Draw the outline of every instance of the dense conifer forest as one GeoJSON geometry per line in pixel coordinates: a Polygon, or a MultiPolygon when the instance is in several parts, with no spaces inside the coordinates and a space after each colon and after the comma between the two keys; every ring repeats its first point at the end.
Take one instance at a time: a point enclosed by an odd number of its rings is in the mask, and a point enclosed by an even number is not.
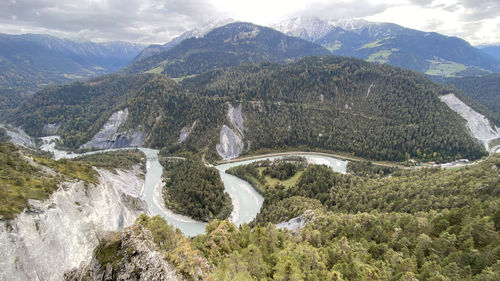
{"type": "Polygon", "coordinates": [[[228,218],[232,210],[232,205],[231,200],[228,194],[224,192],[224,186],[222,182],[218,171],[212,167],[206,167],[200,161],[190,160],[180,160],[175,161],[163,161],[163,165],[166,169],[164,177],[165,179],[165,186],[163,192],[166,206],[170,209],[198,220],[204,221],[208,221],[212,219],[224,219],[228,218]]]}

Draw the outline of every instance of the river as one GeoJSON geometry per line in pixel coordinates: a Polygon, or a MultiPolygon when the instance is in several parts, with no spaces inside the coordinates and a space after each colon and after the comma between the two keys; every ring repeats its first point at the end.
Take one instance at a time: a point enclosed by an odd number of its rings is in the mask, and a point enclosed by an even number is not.
{"type": "MultiPolygon", "coordinates": [[[[194,236],[205,232],[206,223],[194,220],[188,217],[174,213],[165,207],[161,192],[162,184],[161,180],[163,169],[158,160],[158,150],[143,148],[139,148],[146,156],[146,174],[143,192],[141,197],[146,203],[148,207],[149,215],[160,215],[170,224],[179,229],[185,234],[190,236],[194,236]]],[[[233,211],[229,219],[237,225],[251,222],[256,216],[260,210],[263,203],[264,199],[248,182],[234,176],[225,173],[226,170],[235,166],[248,164],[254,162],[268,159],[273,160],[284,157],[278,156],[268,157],[264,156],[261,158],[224,164],[214,166],[220,173],[224,186],[225,190],[229,195],[233,204],[233,211]]],[[[346,173],[347,162],[330,157],[316,155],[296,153],[292,156],[301,156],[307,159],[309,163],[327,165],[337,172],[346,173]]],[[[111,151],[115,151],[118,149],[105,150],[79,154],[69,153],[65,151],[57,150],[53,141],[57,138],[56,136],[41,138],[45,142],[41,147],[42,150],[53,152],[56,159],[65,158],[73,158],[78,156],[111,151]]]]}

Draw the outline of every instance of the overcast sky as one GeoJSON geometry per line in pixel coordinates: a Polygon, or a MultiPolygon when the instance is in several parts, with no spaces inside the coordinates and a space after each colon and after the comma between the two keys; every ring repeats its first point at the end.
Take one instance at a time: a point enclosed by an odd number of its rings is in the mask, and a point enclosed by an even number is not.
{"type": "Polygon", "coordinates": [[[0,0],[0,32],[13,34],[30,33],[43,33],[80,40],[107,41],[119,40],[143,43],[164,43],[185,31],[206,24],[211,21],[229,18],[264,25],[269,25],[294,16],[315,16],[325,19],[352,18],[361,18],[372,21],[396,23],[408,27],[426,31],[435,31],[446,35],[464,38],[474,45],[483,44],[500,44],[500,0],[316,0],[312,1],[302,0],[122,0],[0,0]]]}

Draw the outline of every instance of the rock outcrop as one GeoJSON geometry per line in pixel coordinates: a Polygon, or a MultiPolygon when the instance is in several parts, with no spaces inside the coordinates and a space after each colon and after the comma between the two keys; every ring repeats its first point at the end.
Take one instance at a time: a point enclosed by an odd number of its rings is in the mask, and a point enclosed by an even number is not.
{"type": "Polygon", "coordinates": [[[238,131],[242,135],[245,129],[243,122],[242,111],[242,107],[241,103],[238,107],[234,107],[230,104],[227,106],[229,106],[227,115],[230,122],[238,131]]]}
{"type": "Polygon", "coordinates": [[[99,237],[103,232],[120,230],[132,224],[138,215],[146,211],[147,207],[140,198],[133,196],[141,192],[144,182],[138,175],[138,170],[115,174],[99,169],[99,185],[93,185],[80,182],[68,182],[61,184],[60,189],[52,194],[49,199],[42,201],[30,201],[30,207],[11,221],[0,221],[0,250],[4,255],[0,262],[0,280],[62,280],[64,272],[78,267],[81,263],[90,259],[93,250],[98,243],[99,237]],[[124,189],[123,182],[128,183],[124,189]]]}
{"type": "Polygon", "coordinates": [[[78,269],[66,273],[64,280],[68,281],[91,280],[112,281],[116,280],[149,281],[178,281],[183,280],[172,265],[164,259],[164,255],[155,244],[150,231],[145,229],[139,225],[134,225],[119,233],[110,233],[100,241],[99,245],[94,251],[92,259],[90,263],[82,266],[78,269]]]}
{"type": "Polygon", "coordinates": [[[48,136],[56,135],[58,130],[60,126],[60,124],[54,123],[48,123],[50,124],[45,124],[42,129],[42,133],[43,135],[48,136]]]}
{"type": "Polygon", "coordinates": [[[187,138],[195,127],[197,123],[195,120],[191,126],[186,126],[182,128],[179,136],[178,141],[179,143],[183,143],[187,138]]]}
{"type": "Polygon", "coordinates": [[[242,153],[244,146],[244,144],[240,136],[235,133],[232,129],[225,125],[222,126],[220,133],[220,142],[216,145],[216,149],[218,153],[222,159],[227,160],[238,157],[242,153]]]}
{"type": "Polygon", "coordinates": [[[295,233],[299,230],[303,228],[308,224],[314,221],[315,219],[315,213],[311,210],[306,210],[304,213],[296,217],[289,220],[290,221],[283,222],[276,224],[276,228],[289,230],[293,233],[295,233]]]}
{"type": "Polygon", "coordinates": [[[140,131],[129,130],[124,132],[117,132],[123,122],[128,118],[128,109],[123,109],[112,114],[107,122],[103,126],[99,132],[92,138],[92,140],[80,146],[80,149],[100,149],[98,150],[115,148],[134,147],[138,147],[143,145],[145,140],[146,135],[140,131]]]}
{"type": "Polygon", "coordinates": [[[10,139],[9,141],[14,144],[19,146],[26,147],[35,147],[35,144],[31,137],[24,132],[21,128],[17,128],[9,125],[0,124],[0,129],[6,130],[5,131],[5,132],[10,139]]]}
{"type": "MultiPolygon", "coordinates": [[[[245,145],[243,141],[244,137],[244,132],[246,128],[243,123],[244,121],[242,114],[242,107],[241,103],[238,107],[234,107],[230,104],[228,104],[228,108],[227,117],[231,125],[236,131],[235,131],[225,124],[221,129],[220,136],[220,142],[216,145],[216,149],[218,153],[222,159],[227,160],[238,157],[243,151],[245,145]]],[[[250,143],[248,140],[248,148],[250,148],[250,143]]]]}
{"type": "Polygon", "coordinates": [[[470,131],[471,135],[480,141],[484,146],[486,150],[489,150],[489,142],[494,139],[500,138],[500,128],[492,126],[487,118],[479,113],[475,111],[468,106],[459,99],[452,93],[446,95],[440,96],[440,99],[448,105],[448,107],[459,114],[467,121],[467,125],[470,131]]]}

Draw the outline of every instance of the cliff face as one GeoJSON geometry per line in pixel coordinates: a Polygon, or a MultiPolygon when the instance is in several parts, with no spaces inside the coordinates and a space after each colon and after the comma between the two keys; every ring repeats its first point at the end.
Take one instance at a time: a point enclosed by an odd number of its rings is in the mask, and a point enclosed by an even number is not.
{"type": "Polygon", "coordinates": [[[216,149],[219,155],[225,160],[227,160],[238,157],[243,151],[244,147],[244,141],[243,143],[245,127],[243,123],[244,121],[242,114],[242,107],[241,103],[238,107],[233,107],[230,103],[228,106],[227,118],[231,125],[232,129],[228,125],[223,125],[220,132],[220,139],[219,144],[216,145],[216,149]]]}
{"type": "Polygon", "coordinates": [[[224,124],[220,132],[220,143],[216,145],[216,149],[219,155],[225,160],[227,160],[238,157],[242,153],[244,146],[244,144],[240,136],[235,133],[232,129],[225,125],[224,124]]]}
{"type": "Polygon", "coordinates": [[[145,138],[145,134],[139,131],[135,131],[117,132],[122,123],[127,120],[128,114],[128,109],[124,109],[116,112],[112,114],[107,122],[103,126],[99,132],[92,138],[92,140],[80,146],[81,149],[88,149],[92,148],[99,149],[105,149],[142,146],[144,142],[145,138]]]}
{"type": "Polygon", "coordinates": [[[491,150],[490,149],[489,142],[495,139],[500,138],[500,129],[497,127],[492,125],[486,117],[472,109],[451,93],[446,95],[440,96],[440,99],[448,105],[452,110],[456,112],[461,116],[467,121],[467,125],[470,134],[481,142],[484,146],[487,151],[491,150]]]}
{"type": "Polygon", "coordinates": [[[64,279],[68,281],[91,280],[111,281],[116,280],[152,281],[156,280],[171,281],[178,281],[183,280],[172,265],[165,260],[164,256],[155,244],[150,231],[145,229],[139,225],[134,225],[119,233],[109,233],[101,239],[99,244],[94,251],[92,259],[88,264],[84,265],[79,268],[65,274],[64,279]]]}
{"type": "Polygon", "coordinates": [[[17,128],[9,125],[0,124],[0,130],[5,130],[5,132],[8,137],[10,142],[16,145],[24,147],[35,147],[35,144],[31,137],[26,134],[21,128],[17,128]]]}
{"type": "Polygon", "coordinates": [[[115,174],[99,169],[99,185],[89,185],[82,182],[69,182],[63,183],[58,191],[54,192],[48,200],[42,201],[30,201],[30,207],[11,221],[0,221],[0,251],[5,255],[0,261],[0,280],[62,280],[64,272],[76,268],[83,262],[89,260],[102,232],[120,230],[133,223],[139,214],[145,212],[146,206],[137,195],[141,193],[144,181],[138,176],[139,170],[115,174]]]}

